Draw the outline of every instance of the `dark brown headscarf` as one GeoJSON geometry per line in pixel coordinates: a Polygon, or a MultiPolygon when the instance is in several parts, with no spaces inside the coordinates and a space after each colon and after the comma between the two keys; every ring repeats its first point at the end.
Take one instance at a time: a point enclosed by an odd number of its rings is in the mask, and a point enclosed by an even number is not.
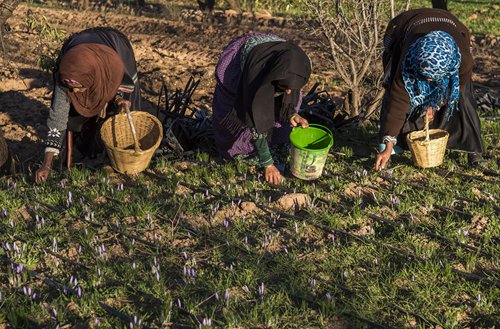
{"type": "Polygon", "coordinates": [[[86,90],[82,92],[69,92],[69,96],[72,104],[76,111],[81,115],[85,117],[91,117],[99,114],[108,102],[112,100],[116,93],[124,75],[124,66],[123,62],[116,52],[111,48],[105,45],[99,44],[81,44],[72,48],[65,53],[62,58],[59,67],[59,78],[61,81],[68,80],[74,80],[81,84],[86,90]]]}

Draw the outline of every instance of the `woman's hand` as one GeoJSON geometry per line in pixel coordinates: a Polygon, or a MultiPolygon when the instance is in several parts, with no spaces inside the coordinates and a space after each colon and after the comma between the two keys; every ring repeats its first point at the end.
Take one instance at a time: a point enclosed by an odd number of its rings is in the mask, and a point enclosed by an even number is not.
{"type": "Polygon", "coordinates": [[[277,185],[281,184],[282,179],[280,171],[274,165],[270,165],[266,167],[265,167],[264,171],[265,177],[266,182],[277,185]]]}
{"type": "Polygon", "coordinates": [[[38,184],[42,183],[48,180],[50,173],[52,165],[52,161],[54,156],[54,152],[45,152],[44,159],[42,166],[36,171],[35,176],[35,182],[38,184]]]}
{"type": "Polygon", "coordinates": [[[115,104],[118,110],[118,113],[124,113],[127,111],[127,107],[129,110],[131,106],[131,102],[121,97],[117,96],[115,99],[115,104]]]}
{"type": "Polygon", "coordinates": [[[290,124],[294,127],[295,127],[299,125],[303,128],[307,128],[309,125],[308,121],[304,118],[302,117],[298,114],[294,114],[290,119],[290,124]]]}
{"type": "Polygon", "coordinates": [[[37,170],[35,174],[35,182],[38,184],[42,183],[48,180],[51,169],[52,168],[50,168],[46,166],[43,166],[37,170]]]}
{"type": "Polygon", "coordinates": [[[394,145],[392,143],[388,142],[387,144],[386,142],[386,149],[382,152],[377,153],[376,157],[375,168],[377,170],[384,169],[389,161],[390,159],[393,148],[394,145]]]}
{"type": "Polygon", "coordinates": [[[429,107],[426,114],[428,116],[429,122],[432,122],[434,119],[436,111],[431,107],[429,107]]]}

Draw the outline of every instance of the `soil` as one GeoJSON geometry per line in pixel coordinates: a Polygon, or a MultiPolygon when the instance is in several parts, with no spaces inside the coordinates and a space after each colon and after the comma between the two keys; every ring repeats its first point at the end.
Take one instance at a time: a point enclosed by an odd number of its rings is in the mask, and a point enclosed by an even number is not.
{"type": "Polygon", "coordinates": [[[286,211],[293,209],[296,211],[307,206],[307,204],[311,202],[310,201],[309,197],[307,194],[299,193],[292,193],[281,196],[276,202],[276,206],[280,209],[286,211]]]}
{"type": "MultiPolygon", "coordinates": [[[[316,82],[320,82],[320,87],[337,95],[340,88],[333,86],[336,74],[328,59],[328,49],[300,23],[265,15],[236,17],[231,11],[215,12],[215,25],[204,24],[202,14],[188,9],[178,13],[169,12],[172,19],[121,14],[117,11],[100,7],[95,10],[79,11],[57,8],[30,7],[20,4],[8,21],[11,30],[6,34],[5,43],[7,51],[0,60],[0,127],[14,155],[18,157],[23,166],[40,160],[43,153],[42,139],[47,129],[45,125],[50,106],[52,77],[50,73],[42,71],[37,65],[33,49],[37,41],[37,34],[28,33],[24,21],[30,9],[34,18],[46,17],[51,25],[65,31],[68,35],[93,26],[109,26],[119,29],[128,36],[134,48],[144,98],[150,102],[145,102],[144,110],[154,110],[162,82],[166,82],[170,90],[183,87],[191,76],[202,80],[193,98],[196,107],[210,109],[214,85],[213,72],[220,53],[230,40],[245,33],[252,32],[274,33],[298,43],[312,58],[314,72],[306,89],[316,82]]],[[[478,35],[474,44],[474,54],[476,61],[474,80],[479,84],[478,93],[492,92],[498,96],[500,83],[498,78],[500,59],[496,56],[497,46],[492,42],[482,42],[486,38],[478,35]]],[[[142,15],[152,15],[146,10],[141,10],[142,15]]]]}

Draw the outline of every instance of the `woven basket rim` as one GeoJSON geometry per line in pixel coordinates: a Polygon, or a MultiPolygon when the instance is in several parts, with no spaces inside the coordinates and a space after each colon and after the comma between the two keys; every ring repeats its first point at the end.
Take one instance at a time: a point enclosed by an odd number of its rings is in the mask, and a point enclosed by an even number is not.
{"type": "Polygon", "coordinates": [[[111,145],[108,142],[103,136],[103,130],[108,129],[112,124],[112,119],[118,116],[125,117],[128,116],[124,113],[120,113],[108,118],[103,124],[100,131],[101,138],[107,148],[114,150],[112,151],[117,151],[125,153],[136,154],[143,154],[148,152],[152,149],[156,149],[161,142],[162,138],[162,125],[160,121],[159,121],[157,117],[147,112],[141,111],[134,111],[130,113],[133,116],[142,116],[147,117],[152,119],[152,120],[159,129],[160,133],[156,142],[156,143],[149,148],[138,151],[134,149],[125,149],[111,145]]]}
{"type": "MultiPolygon", "coordinates": [[[[409,143],[424,142],[422,141],[416,141],[413,139],[419,138],[425,136],[425,131],[421,130],[417,131],[414,131],[407,134],[406,138],[409,143]]],[[[429,135],[431,135],[435,133],[444,133],[444,135],[435,139],[431,139],[428,143],[439,142],[445,138],[449,138],[449,134],[448,131],[440,129],[429,129],[429,135]]]]}

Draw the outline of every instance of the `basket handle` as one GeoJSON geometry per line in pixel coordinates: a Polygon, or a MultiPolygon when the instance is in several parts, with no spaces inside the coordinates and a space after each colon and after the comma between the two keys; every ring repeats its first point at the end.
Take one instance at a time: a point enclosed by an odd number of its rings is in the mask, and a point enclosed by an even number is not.
{"type": "Polygon", "coordinates": [[[130,106],[128,104],[124,106],[126,107],[126,113],[128,120],[132,133],[134,141],[134,148],[136,152],[137,152],[141,151],[137,138],[135,127],[131,116],[130,110],[130,106]]]}
{"type": "Polygon", "coordinates": [[[426,136],[425,141],[425,142],[429,142],[430,141],[429,130],[429,115],[428,110],[425,115],[425,128],[424,126],[426,136]]]}

